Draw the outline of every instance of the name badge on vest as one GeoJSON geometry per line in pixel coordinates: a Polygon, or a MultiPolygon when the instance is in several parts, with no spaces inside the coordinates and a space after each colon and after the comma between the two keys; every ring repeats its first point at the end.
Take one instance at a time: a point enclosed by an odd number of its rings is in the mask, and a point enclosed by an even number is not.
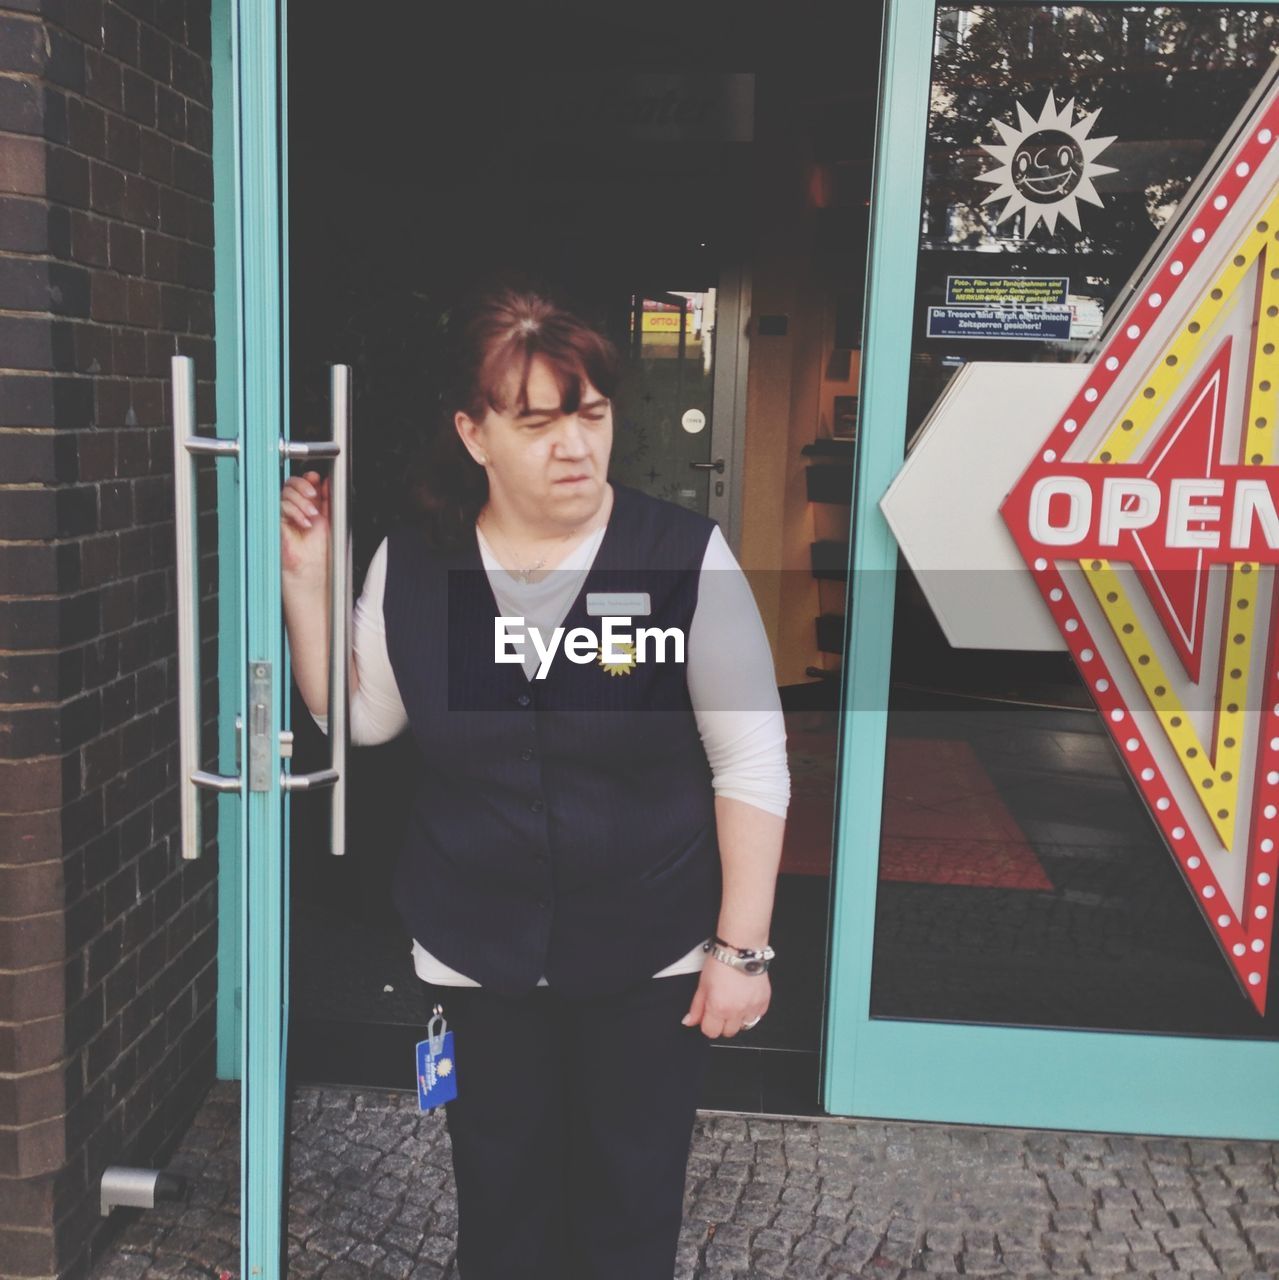
{"type": "Polygon", "coordinates": [[[453,1032],[448,1029],[442,1014],[441,1006],[437,1004],[433,1007],[435,1015],[428,1024],[428,1038],[416,1045],[416,1068],[419,1111],[431,1111],[457,1097],[457,1079],[453,1045],[453,1032]]]}
{"type": "Polygon", "coordinates": [[[588,592],[587,597],[587,611],[589,616],[609,616],[627,618],[651,615],[651,605],[650,594],[646,592],[588,592]]]}

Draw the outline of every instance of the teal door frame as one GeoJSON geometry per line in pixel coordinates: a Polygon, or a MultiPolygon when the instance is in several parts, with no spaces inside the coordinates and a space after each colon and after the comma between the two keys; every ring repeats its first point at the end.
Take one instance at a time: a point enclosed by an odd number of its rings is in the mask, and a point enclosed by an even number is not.
{"type": "Polygon", "coordinates": [[[935,6],[934,0],[887,0],[882,48],[862,362],[861,419],[851,537],[852,603],[840,751],[835,868],[831,902],[831,965],[823,1062],[823,1106],[832,1113],[928,1121],[1197,1136],[1279,1139],[1279,1044],[1145,1034],[1101,1033],[871,1018],[869,1013],[897,557],[897,547],[877,504],[903,462],[935,6]]]}
{"type": "MultiPolygon", "coordinates": [[[[238,303],[238,152],[234,137],[235,113],[230,104],[235,90],[230,0],[211,0],[211,65],[214,112],[213,149],[215,264],[216,412],[219,435],[235,437],[240,419],[240,359],[238,303]]],[[[239,1025],[242,1007],[241,934],[241,797],[221,794],[218,798],[219,861],[218,902],[218,993],[216,1011],[216,1075],[223,1080],[240,1079],[242,1067],[239,1025]]],[[[225,695],[239,687],[243,665],[241,574],[228,572],[220,577],[218,603],[219,655],[218,689],[225,695]]],[[[219,518],[218,564],[241,566],[243,550],[240,522],[222,514],[241,510],[240,466],[218,466],[217,495],[219,518]]],[[[233,715],[219,716],[219,771],[228,776],[236,772],[237,739],[233,715]]]]}
{"type": "Polygon", "coordinates": [[[278,1280],[283,1275],[288,1001],[288,808],[280,782],[279,734],[287,727],[289,671],[283,638],[280,574],[279,499],[283,473],[280,447],[289,423],[287,273],[286,9],[273,0],[211,0],[212,78],[214,105],[216,400],[220,435],[242,424],[240,465],[219,475],[219,512],[242,514],[243,539],[234,520],[220,520],[220,767],[234,773],[237,748],[234,710],[246,727],[240,747],[243,793],[226,799],[219,813],[218,1076],[241,1079],[241,1275],[247,1280],[278,1280]],[[256,790],[249,766],[250,732],[254,726],[265,735],[269,761],[256,790]]]}

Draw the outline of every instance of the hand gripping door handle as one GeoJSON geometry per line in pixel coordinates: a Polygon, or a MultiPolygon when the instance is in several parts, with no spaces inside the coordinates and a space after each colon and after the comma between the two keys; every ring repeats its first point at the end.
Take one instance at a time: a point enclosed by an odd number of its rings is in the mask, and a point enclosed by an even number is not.
{"type": "Polygon", "coordinates": [[[181,855],[185,860],[200,857],[199,789],[240,793],[242,778],[200,770],[200,695],[199,652],[196,630],[198,614],[198,586],[195,463],[201,456],[240,456],[239,439],[197,436],[194,362],[190,357],[174,356],[171,361],[173,416],[178,647],[180,802],[181,855]]]}
{"type": "Polygon", "coordinates": [[[347,759],[348,748],[351,581],[349,518],[351,411],[351,366],[332,365],[330,371],[331,441],[321,443],[280,441],[281,454],[287,460],[333,458],[330,492],[330,615],[328,737],[331,751],[331,767],[306,774],[281,773],[281,788],[288,792],[332,786],[331,829],[331,852],[337,856],[345,854],[347,759]]]}

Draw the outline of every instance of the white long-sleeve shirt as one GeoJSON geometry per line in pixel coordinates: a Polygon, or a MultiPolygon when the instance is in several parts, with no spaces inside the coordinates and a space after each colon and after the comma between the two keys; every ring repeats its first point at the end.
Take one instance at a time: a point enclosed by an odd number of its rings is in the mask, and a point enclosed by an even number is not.
{"type": "MultiPolygon", "coordinates": [[[[784,724],[769,645],[748,583],[718,527],[712,531],[701,566],[698,600],[686,639],[686,677],[697,726],[711,770],[714,794],[737,799],[784,818],[790,798],[784,724]]],[[[382,605],[388,561],[385,538],[374,554],[351,620],[356,686],[350,697],[349,719],[351,742],[359,746],[387,742],[408,728],[408,718],[388,656],[382,605]]],[[[477,543],[497,603],[503,616],[519,616],[547,638],[568,613],[594,560],[605,531],[602,527],[538,582],[523,583],[504,570],[478,528],[477,543]]],[[[412,951],[416,975],[438,985],[480,985],[433,956],[415,938],[412,951]]],[[[700,970],[706,955],[700,944],[653,976],[660,977],[700,970]]],[[[525,643],[525,676],[532,680],[540,662],[533,645],[525,643]]],[[[327,716],[312,715],[318,726],[327,733],[327,716]]]]}

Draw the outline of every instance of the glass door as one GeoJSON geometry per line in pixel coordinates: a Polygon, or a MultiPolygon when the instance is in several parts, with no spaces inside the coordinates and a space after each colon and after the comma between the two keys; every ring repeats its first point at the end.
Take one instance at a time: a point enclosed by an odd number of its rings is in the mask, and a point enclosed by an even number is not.
{"type": "MultiPolygon", "coordinates": [[[[1086,464],[1123,464],[1157,490],[1160,466],[1183,472],[1203,440],[1208,468],[1266,461],[1252,441],[1267,415],[1241,392],[1268,313],[1261,241],[1272,190],[1238,194],[1219,183],[1275,183],[1241,147],[1264,134],[1279,43],[1279,12],[1258,5],[958,4],[889,0],[863,369],[850,645],[825,1101],[834,1112],[1025,1126],[1262,1137],[1279,1134],[1273,1079],[1279,1064],[1279,1013],[1268,924],[1264,786],[1263,684],[1243,673],[1245,650],[1266,667],[1266,630],[1221,612],[1250,569],[1258,568],[1257,608],[1272,608],[1272,580],[1243,554],[1210,570],[1193,549],[1205,526],[1190,511],[1187,536],[1154,553],[1109,543],[1073,557],[1019,556],[1020,520],[1039,519],[1013,492],[1029,466],[1064,465],[1087,488],[1086,464]],[[1095,617],[1064,587],[1036,583],[1059,569],[1098,582],[1095,617]],[[1115,633],[1115,663],[1099,678],[1104,646],[1079,643],[1080,625],[1115,633]],[[1131,365],[1136,410],[1117,400],[1131,365]],[[1234,276],[1210,280],[1210,258],[1234,276]],[[1128,588],[1099,578],[1129,572],[1128,588]]],[[[1061,507],[1046,495],[1043,518],[1060,533],[1061,507]]],[[[1129,494],[1119,523],[1135,519],[1129,494]]]]}

